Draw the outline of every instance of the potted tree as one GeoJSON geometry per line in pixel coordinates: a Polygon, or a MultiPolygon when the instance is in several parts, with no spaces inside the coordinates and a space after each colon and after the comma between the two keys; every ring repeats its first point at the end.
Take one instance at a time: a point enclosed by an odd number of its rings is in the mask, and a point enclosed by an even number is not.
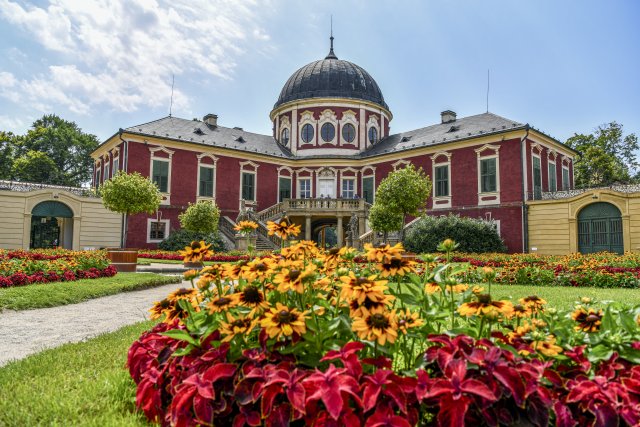
{"type": "Polygon", "coordinates": [[[125,249],[126,244],[127,224],[128,216],[140,213],[152,214],[158,210],[162,198],[157,186],[148,179],[136,172],[129,174],[120,170],[115,176],[105,182],[99,189],[103,204],[107,210],[122,214],[121,248],[107,248],[108,256],[114,266],[121,272],[135,272],[137,265],[137,249],[125,249]]]}
{"type": "MultiPolygon", "coordinates": [[[[220,215],[219,208],[211,201],[199,201],[194,204],[190,203],[187,209],[179,215],[181,227],[188,231],[203,235],[210,235],[217,232],[220,215]]],[[[193,242],[181,253],[185,257],[184,262],[185,267],[192,268],[202,268],[204,257],[211,252],[208,248],[212,245],[202,241],[200,242],[193,242]]]]}

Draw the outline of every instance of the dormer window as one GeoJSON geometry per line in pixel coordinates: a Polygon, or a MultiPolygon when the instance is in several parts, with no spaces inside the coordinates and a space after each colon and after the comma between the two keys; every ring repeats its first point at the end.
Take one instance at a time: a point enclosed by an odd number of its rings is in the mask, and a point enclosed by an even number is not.
{"type": "Polygon", "coordinates": [[[198,135],[203,135],[204,133],[199,127],[194,129],[194,133],[198,135]]]}
{"type": "Polygon", "coordinates": [[[245,143],[247,141],[241,136],[238,137],[234,140],[241,143],[245,143]]]}
{"type": "Polygon", "coordinates": [[[402,136],[401,142],[407,142],[411,140],[411,136],[404,136],[403,138],[402,136]]]}
{"type": "Polygon", "coordinates": [[[282,131],[281,136],[281,143],[286,146],[287,145],[288,145],[290,137],[289,129],[288,128],[284,128],[282,131]]]}

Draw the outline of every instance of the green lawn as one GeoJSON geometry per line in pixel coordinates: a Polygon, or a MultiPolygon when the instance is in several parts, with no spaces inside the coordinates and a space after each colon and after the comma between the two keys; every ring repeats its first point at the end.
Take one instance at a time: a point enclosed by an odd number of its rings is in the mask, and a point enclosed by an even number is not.
{"type": "Polygon", "coordinates": [[[132,342],[138,338],[143,331],[148,329],[155,323],[148,321],[125,327],[115,332],[103,335],[83,343],[69,344],[34,355],[0,368],[0,426],[67,425],[100,426],[148,426],[143,414],[135,412],[135,386],[125,367],[127,351],[132,342]]]}
{"type": "Polygon", "coordinates": [[[568,287],[538,287],[515,285],[493,285],[491,291],[493,299],[499,299],[510,297],[515,301],[520,298],[532,295],[536,295],[546,300],[549,306],[555,307],[559,309],[572,309],[576,300],[582,297],[586,297],[595,298],[600,301],[615,301],[625,303],[632,305],[640,304],[640,289],[611,289],[568,287]]]}
{"type": "Polygon", "coordinates": [[[171,283],[179,283],[182,278],[165,276],[152,273],[119,273],[115,276],[95,279],[86,279],[70,282],[61,282],[30,285],[0,289],[0,311],[4,309],[21,310],[56,306],[81,302],[90,299],[115,294],[122,292],[149,288],[171,283]]]}

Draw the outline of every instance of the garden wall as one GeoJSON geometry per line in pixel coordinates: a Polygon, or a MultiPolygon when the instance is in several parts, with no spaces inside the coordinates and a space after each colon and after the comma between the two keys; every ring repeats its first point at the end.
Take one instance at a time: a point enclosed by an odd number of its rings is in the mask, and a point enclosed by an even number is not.
{"type": "Polygon", "coordinates": [[[613,205],[620,211],[622,231],[623,247],[624,251],[640,252],[640,192],[625,192],[608,189],[597,189],[587,191],[578,195],[568,198],[554,200],[528,201],[528,219],[529,251],[547,255],[562,255],[579,251],[578,242],[578,223],[580,212],[586,207],[595,203],[604,202],[613,205]]]}
{"type": "Polygon", "coordinates": [[[32,235],[32,215],[34,208],[43,202],[57,202],[66,206],[71,212],[70,217],[59,219],[60,229],[58,245],[67,249],[80,250],[85,248],[120,247],[121,216],[106,210],[99,198],[83,197],[55,188],[45,188],[40,190],[28,191],[14,191],[6,190],[0,191],[0,249],[29,249],[32,235]]]}

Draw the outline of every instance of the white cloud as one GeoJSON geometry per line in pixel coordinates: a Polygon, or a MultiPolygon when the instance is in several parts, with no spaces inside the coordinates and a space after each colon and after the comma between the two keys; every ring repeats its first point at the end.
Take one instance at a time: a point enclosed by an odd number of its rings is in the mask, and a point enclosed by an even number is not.
{"type": "MultiPolygon", "coordinates": [[[[106,106],[116,111],[130,112],[146,107],[152,108],[166,106],[171,92],[171,76],[192,73],[226,79],[232,78],[237,58],[255,44],[261,45],[270,38],[260,27],[257,11],[269,5],[229,0],[186,0],[182,1],[160,0],[109,0],[95,1],[73,0],[50,0],[46,6],[38,7],[7,0],[0,0],[0,19],[28,34],[45,49],[51,52],[54,59],[36,74],[19,79],[11,73],[0,71],[0,97],[46,111],[47,107],[62,106],[76,113],[88,114],[96,107],[106,106]]],[[[189,96],[177,88],[174,94],[174,107],[187,108],[189,96]]]]}

